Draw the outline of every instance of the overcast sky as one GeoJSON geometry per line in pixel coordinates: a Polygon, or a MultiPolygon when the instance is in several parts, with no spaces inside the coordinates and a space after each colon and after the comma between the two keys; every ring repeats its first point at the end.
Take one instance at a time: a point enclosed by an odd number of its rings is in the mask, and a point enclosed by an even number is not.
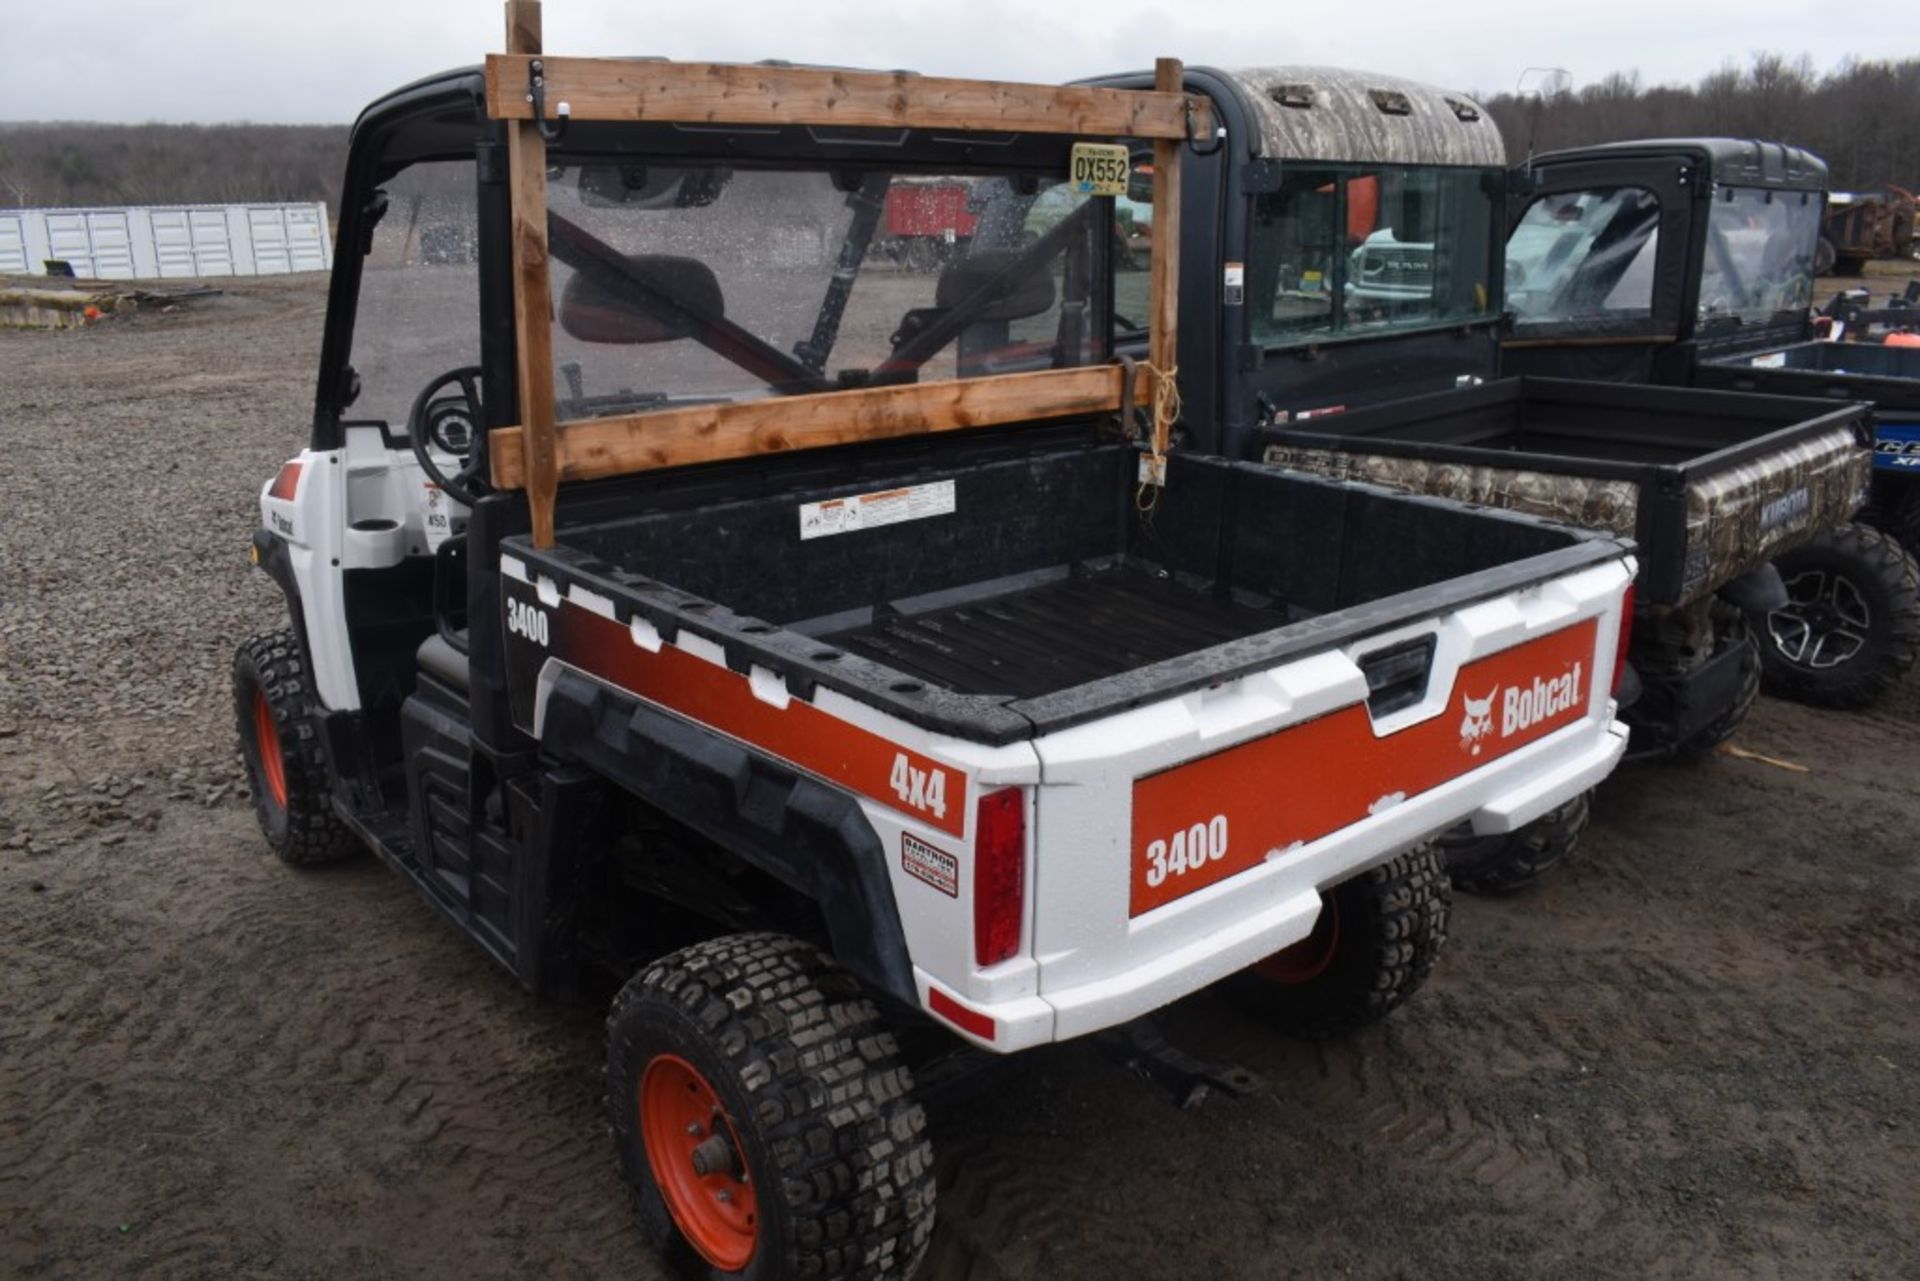
{"type": "MultiPolygon", "coordinates": [[[[1398,0],[1223,0],[1175,5],[1134,0],[654,0],[547,0],[546,49],[553,53],[663,55],[681,59],[746,61],[773,58],[1049,82],[1149,65],[1156,54],[1224,66],[1317,61],[1393,73],[1473,92],[1511,89],[1528,65],[1565,67],[1578,87],[1616,70],[1638,69],[1647,83],[1686,82],[1759,50],[1808,55],[1822,72],[1848,54],[1882,59],[1920,52],[1912,22],[1836,21],[1834,4],[1773,0],[1613,0],[1603,3],[1398,0]]],[[[147,0],[0,0],[0,27],[9,54],[0,84],[0,120],[41,119],[318,122],[350,120],[370,98],[422,74],[474,62],[502,46],[502,5],[495,0],[195,0],[163,5],[147,0]]]]}

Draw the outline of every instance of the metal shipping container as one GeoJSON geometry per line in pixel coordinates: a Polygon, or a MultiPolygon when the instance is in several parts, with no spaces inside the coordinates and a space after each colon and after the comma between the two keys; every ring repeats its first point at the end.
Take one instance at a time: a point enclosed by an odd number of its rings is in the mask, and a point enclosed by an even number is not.
{"type": "Polygon", "coordinates": [[[325,204],[306,204],[277,204],[0,210],[0,274],[44,274],[49,258],[69,262],[76,276],[101,279],[147,279],[266,275],[329,270],[333,258],[325,204]]]}

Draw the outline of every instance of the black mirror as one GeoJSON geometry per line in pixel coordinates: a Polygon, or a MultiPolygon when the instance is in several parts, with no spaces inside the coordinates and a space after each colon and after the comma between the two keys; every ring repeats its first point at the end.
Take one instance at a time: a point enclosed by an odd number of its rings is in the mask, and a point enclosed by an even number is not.
{"type": "Polygon", "coordinates": [[[576,271],[563,290],[557,317],[562,331],[583,342],[632,345],[664,342],[690,336],[703,324],[724,318],[724,299],[717,279],[709,266],[693,258],[653,255],[627,257],[623,270],[576,271]]]}

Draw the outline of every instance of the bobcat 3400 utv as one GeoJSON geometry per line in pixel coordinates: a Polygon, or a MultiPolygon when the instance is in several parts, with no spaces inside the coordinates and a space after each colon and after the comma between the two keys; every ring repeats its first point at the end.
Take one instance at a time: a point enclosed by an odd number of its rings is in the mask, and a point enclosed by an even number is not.
{"type": "Polygon", "coordinates": [[[263,488],[256,560],[286,592],[290,626],[244,643],[233,668],[239,732],[267,840],[286,862],[312,865],[368,846],[536,994],[578,1000],[620,984],[608,1018],[607,1109],[643,1231],[682,1272],[721,1276],[906,1276],[933,1227],[933,1170],[905,1038],[1008,1053],[1117,1026],[1222,981],[1287,1030],[1321,1033],[1378,1019],[1420,985],[1446,932],[1446,881],[1430,839],[1465,820],[1492,832],[1522,826],[1597,783],[1625,748],[1612,694],[1633,560],[1624,541],[1520,516],[1169,449],[1173,264],[1155,263],[1156,361],[1136,371],[1109,359],[1115,234],[1110,138],[1155,138],[1165,185],[1207,117],[1171,67],[1161,90],[1066,89],[802,68],[540,58],[535,6],[512,4],[513,53],[405,87],[367,108],[353,131],[311,443],[263,488]],[[964,184],[972,234],[936,272],[868,254],[890,184],[903,175],[964,184]],[[1151,431],[1119,409],[1147,401],[1151,431]]]}

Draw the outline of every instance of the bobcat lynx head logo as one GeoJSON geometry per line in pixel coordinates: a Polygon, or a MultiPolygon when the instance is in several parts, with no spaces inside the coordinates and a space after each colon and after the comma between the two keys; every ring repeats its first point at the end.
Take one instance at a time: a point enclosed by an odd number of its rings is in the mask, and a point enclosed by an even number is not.
{"type": "Polygon", "coordinates": [[[1482,739],[1492,731],[1493,725],[1492,708],[1499,691],[1497,684],[1482,698],[1477,700],[1462,693],[1465,715],[1460,725],[1461,747],[1477,756],[1482,752],[1482,739]]]}

